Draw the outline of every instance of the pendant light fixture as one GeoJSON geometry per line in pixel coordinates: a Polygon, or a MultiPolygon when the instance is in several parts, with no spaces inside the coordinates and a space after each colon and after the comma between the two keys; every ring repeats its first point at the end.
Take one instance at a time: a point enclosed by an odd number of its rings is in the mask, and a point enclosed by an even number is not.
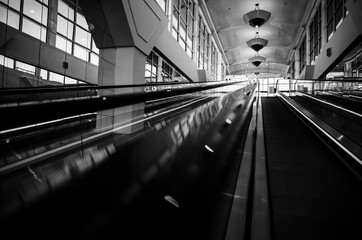
{"type": "Polygon", "coordinates": [[[268,40],[264,39],[259,37],[259,32],[256,32],[256,34],[255,38],[251,39],[247,41],[247,45],[251,48],[257,52],[263,48],[268,44],[268,40]]]}
{"type": "Polygon", "coordinates": [[[266,60],[266,58],[258,55],[258,52],[254,57],[250,58],[249,59],[249,60],[254,66],[259,67],[260,64],[266,60]]]}
{"type": "Polygon", "coordinates": [[[260,27],[269,20],[271,13],[267,11],[259,9],[259,3],[255,4],[255,10],[252,11],[245,14],[244,14],[243,18],[246,23],[255,28],[259,28],[260,27]]]}

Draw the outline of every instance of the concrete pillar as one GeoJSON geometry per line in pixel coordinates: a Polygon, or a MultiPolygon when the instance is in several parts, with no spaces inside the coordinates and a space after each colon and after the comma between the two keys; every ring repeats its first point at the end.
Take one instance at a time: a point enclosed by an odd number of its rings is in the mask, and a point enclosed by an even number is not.
{"type": "Polygon", "coordinates": [[[58,0],[49,0],[48,2],[49,6],[48,17],[48,24],[47,39],[47,43],[50,45],[55,46],[56,44],[57,23],[58,4],[58,0]]]}
{"type": "Polygon", "coordinates": [[[322,0],[321,11],[321,45],[321,50],[327,42],[327,0],[322,0]]]}
{"type": "Polygon", "coordinates": [[[147,60],[147,56],[135,47],[121,47],[119,48],[110,48],[100,49],[100,58],[98,76],[98,85],[101,86],[119,85],[136,84],[144,84],[145,72],[145,61],[147,60]]]}
{"type": "MultiPolygon", "coordinates": [[[[98,75],[98,86],[130,85],[139,84],[144,84],[145,74],[145,63],[147,56],[134,47],[125,47],[121,48],[100,49],[100,57],[98,75]]],[[[128,106],[115,109],[105,110],[98,112],[97,126],[97,130],[101,132],[110,129],[115,128],[121,124],[134,122],[134,118],[143,115],[144,111],[144,103],[128,106]]],[[[124,134],[131,133],[143,128],[143,124],[142,122],[119,130],[118,132],[124,134]]],[[[102,96],[117,94],[130,91],[130,89],[113,89],[109,90],[103,90],[99,91],[99,95],[102,96]]]]}

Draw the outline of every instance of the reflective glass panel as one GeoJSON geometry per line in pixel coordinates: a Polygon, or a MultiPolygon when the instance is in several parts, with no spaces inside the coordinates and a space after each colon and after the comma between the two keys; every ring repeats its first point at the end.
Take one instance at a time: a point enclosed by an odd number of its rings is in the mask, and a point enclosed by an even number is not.
{"type": "Polygon", "coordinates": [[[29,17],[44,25],[47,25],[47,8],[43,6],[39,3],[34,0],[27,0],[25,1],[24,2],[24,7],[23,12],[29,17]]]}
{"type": "Polygon", "coordinates": [[[88,29],[88,24],[84,16],[77,12],[76,15],[77,19],[76,17],[76,23],[86,29],[88,29]]]}
{"type": "Polygon", "coordinates": [[[64,76],[62,75],[51,72],[49,72],[49,80],[58,82],[62,84],[64,84],[64,76]]]}
{"type": "Polygon", "coordinates": [[[70,39],[74,38],[73,37],[73,23],[72,23],[64,18],[58,15],[57,29],[57,33],[58,32],[70,39]]]}
{"type": "Polygon", "coordinates": [[[92,53],[91,56],[90,62],[93,64],[98,66],[99,62],[99,58],[98,55],[92,53]]]}
{"type": "Polygon", "coordinates": [[[76,29],[75,42],[80,44],[84,46],[85,47],[90,48],[91,36],[92,35],[88,32],[79,27],[76,27],[76,29]]]}
{"type": "Polygon", "coordinates": [[[62,1],[59,1],[58,6],[58,12],[60,13],[64,16],[73,21],[74,21],[74,10],[71,8],[66,4],[62,1]]]}
{"type": "Polygon", "coordinates": [[[41,26],[31,21],[26,18],[23,18],[22,30],[23,32],[32,36],[45,42],[46,36],[46,29],[41,27],[41,26]]]}
{"type": "Polygon", "coordinates": [[[82,60],[87,61],[88,61],[88,51],[85,49],[75,44],[74,47],[74,56],[75,56],[82,59],[82,60]]]}
{"type": "Polygon", "coordinates": [[[67,52],[67,53],[71,54],[72,46],[72,45],[71,41],[67,40],[64,38],[58,35],[56,37],[56,47],[62,50],[67,52]]]}

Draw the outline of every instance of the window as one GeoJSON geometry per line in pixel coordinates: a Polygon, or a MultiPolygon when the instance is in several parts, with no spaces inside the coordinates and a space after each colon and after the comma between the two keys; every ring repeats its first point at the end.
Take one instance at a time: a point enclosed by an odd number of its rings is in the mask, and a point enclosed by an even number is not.
{"type": "Polygon", "coordinates": [[[34,75],[35,75],[35,66],[34,66],[20,62],[21,61],[16,61],[16,70],[28,73],[34,75]]]}
{"type": "Polygon", "coordinates": [[[45,28],[38,24],[26,18],[23,19],[22,30],[23,32],[28,34],[36,38],[42,40],[40,41],[46,42],[46,28],[45,28]]]}
{"type": "Polygon", "coordinates": [[[300,46],[300,72],[302,71],[306,64],[306,38],[305,36],[300,46]]]}
{"type": "Polygon", "coordinates": [[[213,41],[211,44],[211,74],[215,81],[216,79],[217,81],[216,77],[217,79],[217,75],[218,59],[218,55],[217,50],[213,41]]]}
{"type": "Polygon", "coordinates": [[[173,69],[168,63],[163,60],[162,63],[162,81],[165,82],[170,82],[172,81],[173,73],[173,69]]]}
{"type": "Polygon", "coordinates": [[[145,82],[147,83],[164,82],[171,82],[190,81],[178,71],[175,66],[174,66],[169,62],[165,59],[158,55],[153,51],[152,51],[148,57],[146,62],[145,65],[145,82]],[[160,75],[159,79],[158,75],[160,75]],[[160,63],[160,65],[157,64],[160,63]]]}
{"type": "Polygon", "coordinates": [[[0,55],[0,65],[4,66],[8,68],[12,68],[13,70],[14,66],[14,60],[10,58],[8,58],[2,55],[0,55]]]}
{"type": "Polygon", "coordinates": [[[145,69],[145,82],[148,83],[153,82],[157,82],[157,76],[158,60],[158,56],[152,51],[148,57],[146,62],[145,69]]]}
{"type": "Polygon", "coordinates": [[[78,5],[69,3],[69,5],[63,1],[59,1],[58,10],[58,17],[56,43],[56,47],[85,61],[87,61],[93,64],[98,65],[99,61],[99,50],[96,46],[91,34],[88,29],[88,24],[78,5]]]}
{"type": "Polygon", "coordinates": [[[163,12],[167,13],[167,0],[155,0],[156,2],[161,8],[163,12]]]}
{"type": "Polygon", "coordinates": [[[56,47],[70,54],[72,53],[72,42],[63,37],[59,36],[61,35],[56,35],[56,47]]]}
{"type": "Polygon", "coordinates": [[[207,26],[204,24],[203,19],[200,15],[199,17],[199,23],[198,40],[197,45],[198,43],[197,49],[197,53],[198,67],[204,69],[209,69],[208,63],[209,47],[209,34],[207,30],[207,26]]]}
{"type": "Polygon", "coordinates": [[[312,63],[315,59],[316,59],[320,52],[321,46],[321,4],[318,8],[316,13],[315,16],[314,16],[309,29],[310,33],[310,59],[312,63]]]}
{"type": "Polygon", "coordinates": [[[48,21],[48,1],[24,0],[0,0],[7,5],[0,5],[0,21],[14,28],[32,36],[46,43],[46,36],[48,21]]]}
{"type": "Polygon", "coordinates": [[[0,6],[0,22],[2,22],[7,25],[19,30],[20,15],[17,13],[1,5],[0,6]]]}
{"type": "Polygon", "coordinates": [[[23,12],[26,16],[32,19],[45,26],[47,26],[48,11],[47,7],[34,0],[26,0],[25,2],[24,0],[23,12]]]}
{"type": "Polygon", "coordinates": [[[184,49],[191,58],[193,57],[193,41],[194,37],[193,34],[194,12],[194,5],[193,0],[173,0],[172,9],[172,28],[171,32],[175,39],[179,42],[180,46],[184,49]]]}
{"type": "Polygon", "coordinates": [[[346,8],[345,5],[346,0],[327,0],[327,36],[328,40],[330,39],[334,32],[339,26],[342,22],[347,13],[348,13],[346,8]]]}
{"type": "Polygon", "coordinates": [[[1,0],[1,2],[5,2],[4,3],[12,8],[13,8],[18,11],[20,11],[20,4],[21,0],[1,0]]]}

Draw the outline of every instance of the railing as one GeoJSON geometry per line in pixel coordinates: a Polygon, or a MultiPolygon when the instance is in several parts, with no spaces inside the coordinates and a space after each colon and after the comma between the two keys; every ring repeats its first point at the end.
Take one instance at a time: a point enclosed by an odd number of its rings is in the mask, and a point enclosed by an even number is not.
{"type": "Polygon", "coordinates": [[[289,94],[293,94],[297,92],[301,92],[311,94],[325,94],[323,93],[346,94],[351,93],[362,94],[362,79],[358,78],[353,78],[347,79],[336,79],[332,80],[316,79],[279,79],[275,85],[276,91],[281,92],[289,92],[289,94]]]}

